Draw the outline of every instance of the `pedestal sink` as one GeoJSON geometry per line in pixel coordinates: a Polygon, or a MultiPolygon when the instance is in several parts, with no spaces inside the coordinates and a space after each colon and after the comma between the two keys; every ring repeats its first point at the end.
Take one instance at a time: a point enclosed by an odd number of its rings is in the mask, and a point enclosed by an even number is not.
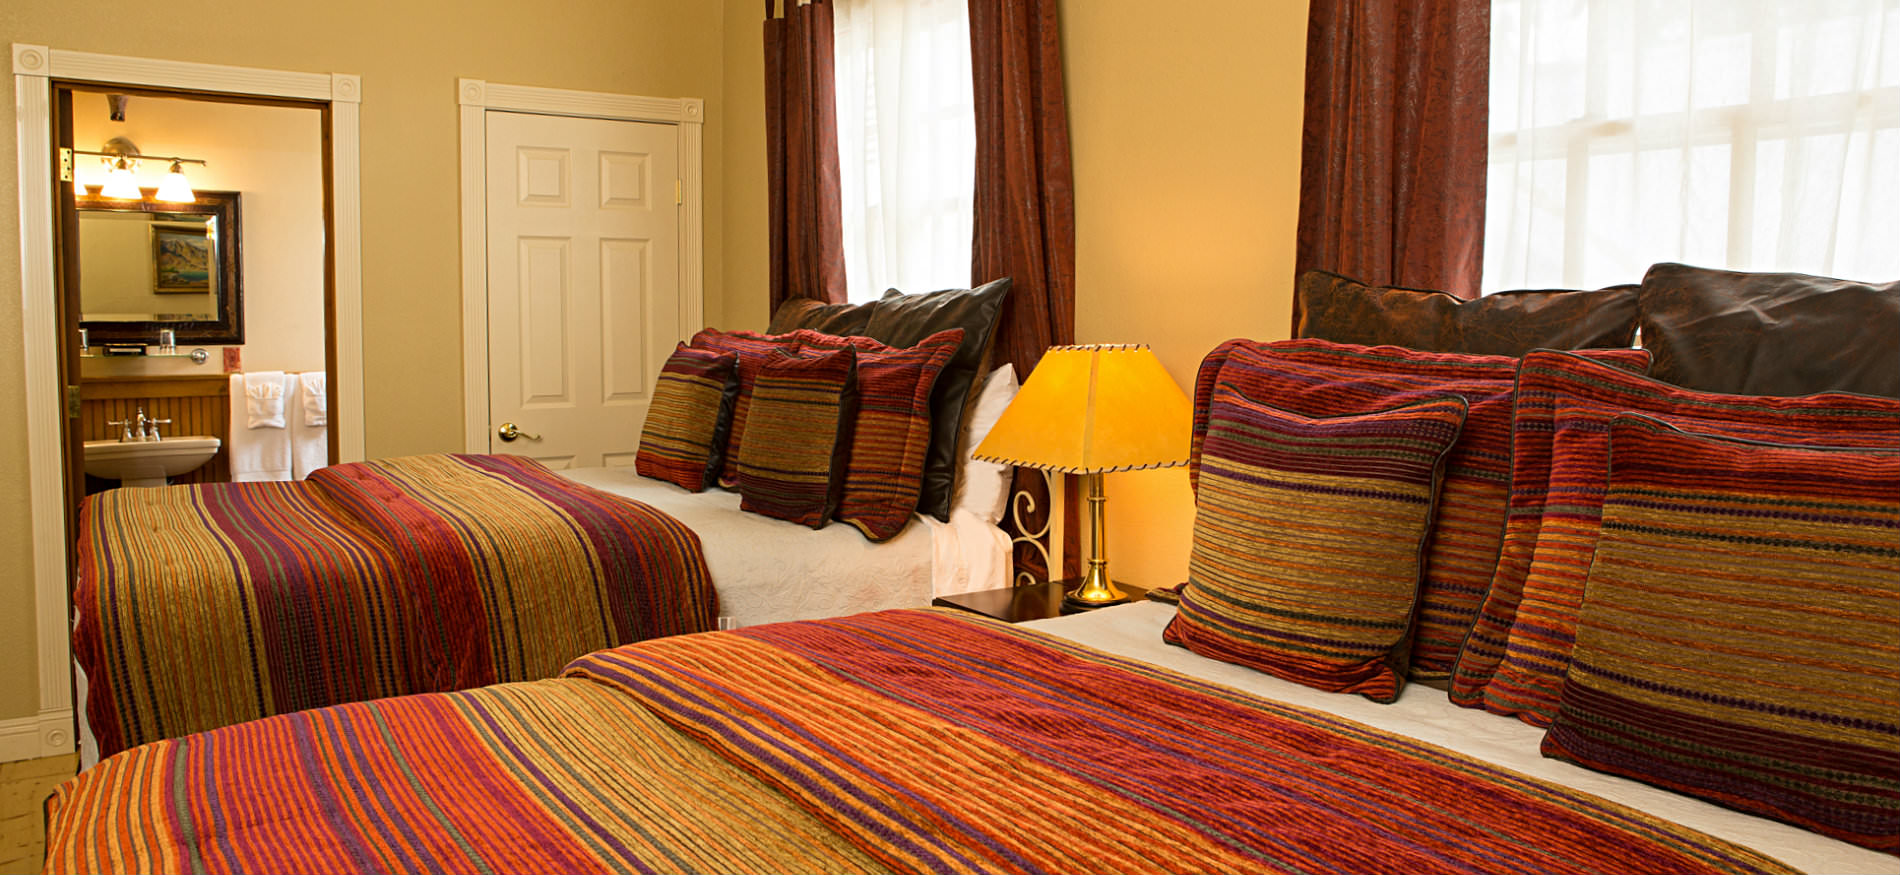
{"type": "Polygon", "coordinates": [[[209,436],[186,436],[153,441],[136,441],[98,440],[84,442],[85,471],[92,476],[118,480],[123,487],[165,486],[168,478],[191,472],[209,461],[221,447],[221,438],[209,436]]]}

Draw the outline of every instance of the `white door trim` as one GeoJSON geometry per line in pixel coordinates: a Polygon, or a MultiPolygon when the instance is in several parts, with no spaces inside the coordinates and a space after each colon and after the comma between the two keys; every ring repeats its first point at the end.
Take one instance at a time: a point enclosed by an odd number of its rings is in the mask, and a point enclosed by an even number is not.
{"type": "Polygon", "coordinates": [[[681,301],[681,336],[688,336],[703,327],[704,310],[703,239],[703,101],[696,98],[657,98],[491,83],[475,79],[458,79],[457,96],[460,107],[460,141],[463,361],[466,452],[484,453],[489,451],[486,192],[485,173],[486,134],[485,113],[490,110],[669,124],[677,126],[680,186],[679,276],[681,301]]]}
{"type": "MultiPolygon", "coordinates": [[[[51,716],[73,708],[69,662],[66,535],[63,487],[63,402],[58,377],[54,275],[51,82],[53,78],[219,93],[321,101],[331,103],[332,200],[334,231],[336,373],[330,376],[340,414],[332,420],[338,431],[340,461],[362,459],[364,447],[361,300],[360,179],[360,77],[352,74],[302,73],[96,54],[15,43],[12,47],[17,113],[17,153],[26,406],[40,705],[39,726],[65,725],[51,716]]],[[[71,750],[71,733],[62,731],[59,738],[43,737],[43,746],[71,750]]]]}

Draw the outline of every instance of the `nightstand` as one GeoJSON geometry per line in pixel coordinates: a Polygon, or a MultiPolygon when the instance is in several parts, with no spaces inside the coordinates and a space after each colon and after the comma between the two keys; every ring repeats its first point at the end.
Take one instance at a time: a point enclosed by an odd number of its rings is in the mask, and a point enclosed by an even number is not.
{"type": "MultiPolygon", "coordinates": [[[[957,608],[1012,623],[1051,618],[1062,614],[1077,613],[1091,609],[1065,606],[1064,591],[1077,585],[1079,580],[1066,580],[1016,587],[988,590],[934,598],[931,605],[957,608]]],[[[1136,602],[1145,599],[1147,589],[1117,582],[1116,586],[1127,596],[1127,602],[1136,602]]]]}

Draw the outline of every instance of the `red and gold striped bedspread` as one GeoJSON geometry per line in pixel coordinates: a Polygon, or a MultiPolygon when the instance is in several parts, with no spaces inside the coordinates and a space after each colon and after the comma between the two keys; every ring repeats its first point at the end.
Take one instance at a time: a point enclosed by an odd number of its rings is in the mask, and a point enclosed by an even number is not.
{"type": "Polygon", "coordinates": [[[332,466],[301,482],[231,483],[108,491],[87,498],[81,512],[73,651],[88,680],[87,715],[104,755],[142,743],[309,708],[384,697],[553,677],[575,656],[632,641],[711,628],[718,607],[696,535],[673,518],[645,505],[568,481],[534,461],[513,456],[431,455],[332,466]]]}
{"type": "Polygon", "coordinates": [[[66,783],[50,802],[47,871],[728,871],[1112,872],[1787,871],[1775,860],[1607,802],[1324,714],[1278,705],[1032,632],[950,611],[899,611],[646,641],[576,659],[563,679],[324,708],[148,745],[114,758],[66,783]]]}

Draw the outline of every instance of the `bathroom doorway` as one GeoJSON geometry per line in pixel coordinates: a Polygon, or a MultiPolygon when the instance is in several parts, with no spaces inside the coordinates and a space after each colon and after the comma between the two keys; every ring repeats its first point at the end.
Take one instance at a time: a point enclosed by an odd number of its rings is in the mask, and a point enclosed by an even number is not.
{"type": "MultiPolygon", "coordinates": [[[[118,482],[86,474],[84,441],[153,435],[219,437],[219,448],[209,461],[173,477],[173,483],[232,480],[234,436],[249,436],[233,418],[228,371],[326,375],[333,369],[334,278],[330,269],[329,103],[55,81],[52,85],[58,148],[73,150],[70,170],[62,160],[57,198],[58,305],[63,385],[68,386],[65,445],[69,521],[81,495],[118,482]],[[182,179],[189,191],[165,190],[182,179]],[[113,179],[131,173],[130,187],[113,179]]],[[[337,459],[336,434],[326,428],[315,434],[298,431],[308,457],[337,459]]],[[[309,385],[325,413],[334,406],[329,381],[313,377],[309,385]]]]}

